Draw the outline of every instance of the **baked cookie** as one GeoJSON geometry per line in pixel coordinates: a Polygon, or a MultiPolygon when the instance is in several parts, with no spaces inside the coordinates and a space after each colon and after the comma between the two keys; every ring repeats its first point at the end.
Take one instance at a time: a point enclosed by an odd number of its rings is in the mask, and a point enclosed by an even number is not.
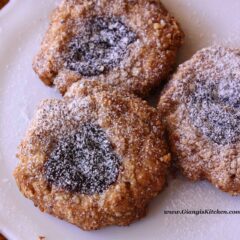
{"type": "Polygon", "coordinates": [[[177,162],[185,175],[192,180],[206,179],[219,188],[224,191],[235,195],[240,193],[240,87],[240,50],[226,48],[219,46],[215,46],[198,51],[190,60],[180,66],[162,94],[159,104],[159,111],[164,115],[169,135],[169,140],[172,151],[177,158],[177,162]]]}
{"type": "Polygon", "coordinates": [[[55,85],[63,95],[71,84],[77,81],[87,80],[91,81],[96,80],[100,82],[115,86],[120,86],[129,91],[141,95],[145,95],[162,80],[166,78],[173,67],[178,49],[182,43],[183,34],[174,18],[170,16],[159,0],[91,0],[87,1],[81,0],[64,0],[54,12],[51,18],[51,23],[42,43],[40,51],[35,58],[33,64],[34,70],[47,85],[55,85]]]}
{"type": "Polygon", "coordinates": [[[21,142],[18,155],[20,162],[14,173],[15,178],[21,192],[42,210],[76,225],[85,230],[97,229],[109,225],[126,225],[145,216],[148,203],[154,197],[163,189],[167,170],[170,162],[170,155],[165,143],[161,120],[156,110],[151,107],[144,101],[132,95],[122,93],[93,81],[91,82],[79,82],[74,84],[65,95],[64,100],[45,100],[40,106],[23,141],[21,142]]]}

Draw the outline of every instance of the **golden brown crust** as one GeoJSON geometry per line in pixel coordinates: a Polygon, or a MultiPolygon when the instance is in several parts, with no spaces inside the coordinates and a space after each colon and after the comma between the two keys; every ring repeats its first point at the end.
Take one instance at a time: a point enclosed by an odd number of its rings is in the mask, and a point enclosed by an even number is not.
{"type": "Polygon", "coordinates": [[[132,95],[124,94],[95,82],[80,82],[73,85],[62,100],[46,100],[40,106],[25,137],[20,146],[18,156],[20,162],[14,173],[16,181],[21,192],[42,210],[76,225],[85,230],[97,229],[110,225],[126,225],[145,216],[147,206],[150,200],[158,194],[164,186],[166,174],[170,161],[170,156],[165,143],[161,120],[156,110],[146,104],[147,103],[132,95]],[[122,159],[122,170],[119,174],[117,181],[101,194],[87,195],[76,193],[72,193],[54,186],[49,186],[43,175],[43,165],[47,160],[51,143],[72,131],[88,121],[95,122],[103,128],[113,145],[116,152],[122,159]]]}
{"type": "MultiPolygon", "coordinates": [[[[197,82],[203,84],[204,82],[211,81],[215,84],[222,80],[224,84],[230,76],[232,85],[235,81],[239,81],[240,74],[239,69],[240,63],[239,50],[220,47],[217,46],[204,49],[198,52],[188,61],[180,66],[161,95],[158,107],[159,111],[163,115],[168,133],[172,153],[176,157],[177,163],[185,176],[194,181],[202,179],[206,179],[222,190],[231,194],[235,195],[240,193],[240,154],[239,149],[240,145],[240,141],[225,143],[226,139],[220,140],[224,143],[216,143],[211,139],[214,129],[208,135],[210,136],[205,135],[206,129],[201,130],[193,124],[194,119],[190,118],[189,108],[186,100],[188,92],[194,89],[197,82]]],[[[212,118],[220,119],[218,115],[213,115],[217,108],[215,104],[215,109],[213,108],[212,118]]],[[[205,110],[211,107],[210,103],[205,110]]],[[[198,113],[203,110],[199,108],[198,113]]],[[[218,131],[223,130],[218,127],[218,131]]],[[[203,90],[200,94],[204,94],[203,90]]],[[[206,99],[210,96],[206,95],[206,99]]],[[[195,97],[194,101],[197,101],[195,97]]]]}
{"type": "Polygon", "coordinates": [[[177,51],[182,44],[183,34],[176,20],[172,17],[169,14],[159,1],[155,0],[102,0],[98,1],[94,0],[89,1],[77,0],[64,0],[54,12],[51,18],[51,23],[49,28],[42,43],[40,51],[35,58],[33,64],[33,68],[42,80],[44,82],[49,85],[55,84],[63,95],[72,83],[77,81],[88,80],[97,80],[115,86],[120,86],[129,91],[141,95],[146,95],[149,91],[160,83],[160,81],[166,78],[172,69],[175,62],[177,51]],[[78,27],[86,19],[96,16],[111,16],[120,17],[123,22],[137,34],[137,40],[128,46],[128,55],[122,60],[120,65],[96,77],[85,77],[78,73],[70,70],[65,67],[62,55],[67,44],[77,33],[78,27]]]}

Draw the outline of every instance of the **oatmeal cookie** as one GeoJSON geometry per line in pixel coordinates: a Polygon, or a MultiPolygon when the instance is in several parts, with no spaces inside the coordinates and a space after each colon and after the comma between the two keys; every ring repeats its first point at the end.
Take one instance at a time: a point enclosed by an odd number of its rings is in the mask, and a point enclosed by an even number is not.
{"type": "Polygon", "coordinates": [[[169,15],[167,11],[158,0],[92,0],[88,1],[80,0],[64,0],[54,12],[51,18],[51,23],[42,43],[40,51],[35,58],[33,64],[34,70],[47,85],[55,85],[63,95],[73,82],[86,80],[91,81],[95,80],[109,85],[120,86],[126,90],[139,95],[145,95],[162,80],[166,78],[172,69],[175,62],[177,51],[182,44],[183,34],[175,19],[169,15]]]}
{"type": "Polygon", "coordinates": [[[18,157],[20,161],[14,173],[17,184],[21,192],[42,210],[76,225],[85,230],[97,229],[110,225],[127,225],[145,216],[148,203],[154,197],[164,188],[166,174],[171,158],[164,139],[164,132],[159,115],[155,109],[151,107],[144,101],[130,94],[120,92],[94,81],[74,83],[65,95],[64,99],[60,100],[55,99],[42,101],[28,131],[19,148],[18,157]]]}
{"type": "Polygon", "coordinates": [[[206,179],[219,188],[224,191],[235,195],[240,193],[240,91],[240,50],[226,48],[219,46],[215,46],[198,51],[190,60],[180,66],[161,96],[159,104],[159,110],[164,116],[169,136],[172,151],[177,158],[177,162],[185,175],[192,180],[206,179]]]}

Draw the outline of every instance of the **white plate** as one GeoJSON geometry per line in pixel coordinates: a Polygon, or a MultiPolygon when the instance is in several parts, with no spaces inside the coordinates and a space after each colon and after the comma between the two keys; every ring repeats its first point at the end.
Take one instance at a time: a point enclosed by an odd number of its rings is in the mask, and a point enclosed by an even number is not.
{"type": "MultiPolygon", "coordinates": [[[[11,174],[18,161],[15,156],[17,145],[22,137],[39,101],[48,97],[59,97],[58,93],[53,89],[44,86],[34,73],[31,67],[32,59],[37,50],[48,23],[48,15],[59,1],[51,0],[26,0],[22,1],[12,0],[0,13],[0,231],[13,240],[34,240],[41,235],[46,236],[48,240],[81,240],[97,240],[148,239],[152,240],[163,239],[237,239],[240,233],[239,223],[240,215],[164,215],[163,210],[176,210],[187,209],[192,210],[205,209],[236,210],[240,207],[240,197],[232,197],[216,189],[206,182],[191,183],[181,177],[170,181],[168,188],[154,200],[150,207],[148,217],[128,227],[110,227],[96,232],[85,232],[72,225],[41,212],[33,206],[32,202],[24,198],[18,190],[11,174]]],[[[240,46],[240,0],[203,0],[199,1],[187,0],[163,0],[164,3],[180,22],[186,34],[185,44],[181,51],[179,62],[188,59],[196,50],[214,43],[222,43],[228,46],[240,46]]]]}

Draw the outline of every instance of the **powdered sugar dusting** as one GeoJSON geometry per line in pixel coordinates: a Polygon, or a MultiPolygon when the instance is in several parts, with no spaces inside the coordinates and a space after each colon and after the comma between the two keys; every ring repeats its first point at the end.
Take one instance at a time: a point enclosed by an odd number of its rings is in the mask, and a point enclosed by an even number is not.
{"type": "Polygon", "coordinates": [[[201,56],[195,64],[194,68],[195,74],[195,83],[189,85],[190,87],[189,91],[191,92],[188,98],[187,103],[191,119],[194,124],[204,135],[208,137],[216,143],[224,145],[234,143],[239,140],[240,134],[240,60],[239,53],[225,49],[221,47],[203,50],[201,56]]]}
{"type": "Polygon", "coordinates": [[[98,125],[92,124],[85,124],[78,132],[73,135],[65,137],[59,141],[50,155],[49,160],[44,164],[45,172],[45,176],[48,182],[61,188],[69,190],[73,192],[79,192],[85,194],[89,194],[100,193],[107,189],[108,186],[115,182],[118,175],[120,163],[119,157],[115,154],[111,145],[107,138],[105,133],[98,125]]]}
{"type": "MultiPolygon", "coordinates": [[[[108,228],[91,234],[79,230],[66,223],[53,219],[33,208],[31,203],[23,198],[17,191],[14,182],[12,189],[5,184],[1,186],[0,192],[1,220],[0,226],[5,229],[9,239],[20,239],[29,240],[36,239],[41,234],[46,236],[47,240],[53,238],[58,233],[58,240],[72,239],[71,240],[102,238],[106,240],[114,239],[118,240],[126,238],[132,238],[145,239],[155,235],[159,238],[177,239],[181,240],[194,238],[199,239],[224,237],[228,239],[237,239],[239,235],[239,216],[227,215],[195,216],[189,215],[174,216],[161,213],[166,209],[193,209],[204,208],[239,209],[239,198],[229,196],[214,188],[204,181],[193,183],[179,177],[169,182],[169,186],[158,196],[150,207],[150,212],[146,220],[133,225],[129,228],[108,228]]],[[[39,46],[35,39],[41,39],[44,33],[43,28],[48,22],[48,16],[58,1],[47,1],[41,0],[37,1],[11,1],[15,5],[7,14],[3,14],[3,20],[0,25],[2,29],[1,42],[1,50],[5,49],[10,53],[6,55],[2,51],[1,58],[1,96],[1,134],[2,143],[1,148],[2,153],[0,176],[10,178],[16,163],[15,154],[16,145],[24,134],[26,123],[19,113],[26,106],[31,117],[36,102],[44,98],[54,97],[57,95],[52,90],[42,86],[37,76],[32,73],[31,63],[28,59],[33,57],[39,46]],[[19,55],[15,53],[20,44],[24,51],[19,55]],[[21,33],[21,42],[16,40],[18,33],[21,33]],[[15,87],[9,89],[5,89],[13,82],[15,87]],[[6,63],[10,65],[9,70],[3,69],[6,63]],[[19,63],[22,67],[21,71],[15,67],[19,63]],[[25,105],[20,99],[26,98],[25,105]],[[35,18],[38,22],[34,23],[35,18]]],[[[240,26],[238,10],[240,5],[240,1],[236,0],[231,1],[220,1],[164,0],[163,2],[182,24],[187,36],[194,35],[193,39],[186,42],[186,46],[180,56],[190,57],[192,53],[211,42],[211,31],[218,31],[217,43],[223,39],[229,39],[227,46],[239,46],[240,34],[236,25],[240,26]],[[201,13],[207,13],[205,18],[208,25],[203,22],[197,27],[195,23],[201,13]],[[212,22],[211,16],[215,13],[219,14],[214,23],[214,28],[210,26],[212,22]],[[199,15],[192,16],[195,10],[199,15]],[[203,38],[198,37],[203,32],[203,38]],[[189,8],[184,7],[189,3],[189,8]]]]}
{"type": "Polygon", "coordinates": [[[113,67],[117,66],[127,52],[127,48],[129,44],[136,40],[136,34],[128,29],[119,19],[115,18],[110,18],[96,17],[87,21],[84,27],[81,31],[78,36],[74,37],[70,42],[65,57],[66,61],[65,66],[71,70],[75,71],[85,76],[93,76],[98,75],[113,68],[113,67]]]}

